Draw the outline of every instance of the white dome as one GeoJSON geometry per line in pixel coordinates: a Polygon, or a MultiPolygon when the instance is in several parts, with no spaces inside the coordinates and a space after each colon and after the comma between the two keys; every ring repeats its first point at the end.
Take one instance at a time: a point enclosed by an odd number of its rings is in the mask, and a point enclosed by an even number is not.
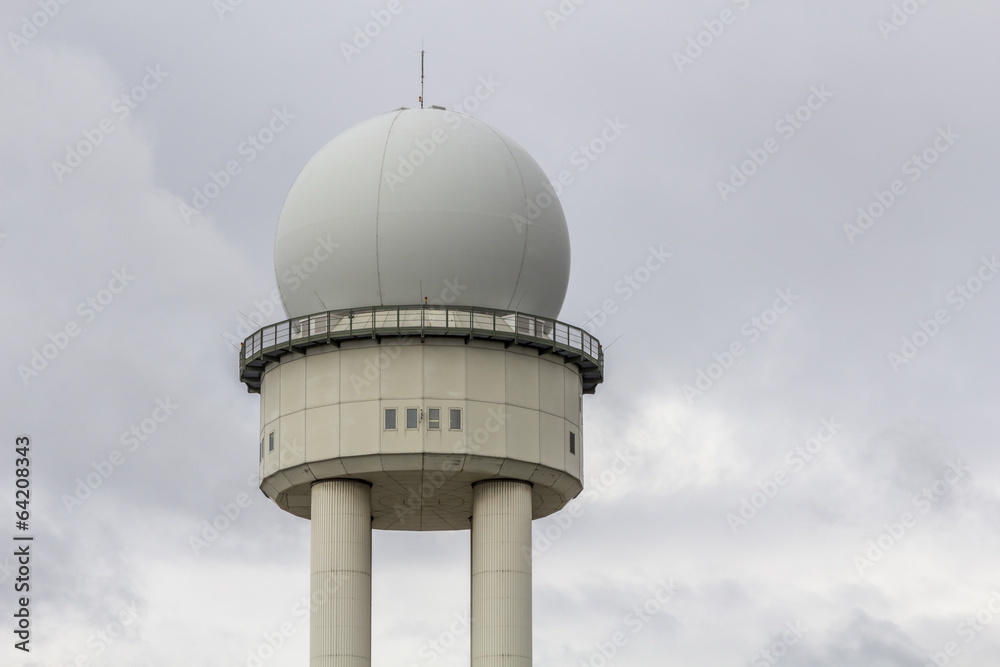
{"type": "Polygon", "coordinates": [[[524,149],[506,136],[474,118],[441,109],[398,110],[369,119],[345,131],[322,148],[298,175],[283,205],[276,232],[275,265],[279,289],[289,318],[330,310],[367,306],[429,303],[487,307],[557,318],[565,297],[570,271],[570,244],[564,214],[543,171],[524,149]]]}

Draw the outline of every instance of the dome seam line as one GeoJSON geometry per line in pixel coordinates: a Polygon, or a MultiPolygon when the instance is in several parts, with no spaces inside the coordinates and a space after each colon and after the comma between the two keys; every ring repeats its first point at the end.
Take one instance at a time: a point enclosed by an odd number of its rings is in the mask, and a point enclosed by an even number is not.
{"type": "MultiPolygon", "coordinates": [[[[527,214],[527,206],[528,194],[521,171],[514,154],[502,135],[497,131],[486,123],[482,123],[484,127],[490,130],[500,141],[511,157],[514,168],[517,174],[522,187],[522,191],[524,198],[524,213],[527,214]]],[[[518,288],[524,267],[528,242],[528,226],[525,224],[524,233],[525,238],[522,253],[522,257],[514,287],[508,306],[509,311],[518,292],[518,288]]],[[[518,301],[518,307],[523,297],[523,296],[518,301]]],[[[512,309],[517,311],[517,306],[512,309]]]]}
{"type": "Polygon", "coordinates": [[[383,154],[380,163],[378,179],[379,184],[376,199],[375,222],[375,246],[376,274],[378,290],[379,305],[385,305],[381,289],[381,279],[379,261],[379,216],[381,204],[381,197],[382,183],[384,175],[384,166],[388,145],[391,135],[392,128],[402,112],[402,110],[398,110],[391,123],[386,133],[385,144],[383,148],[383,154]]]}

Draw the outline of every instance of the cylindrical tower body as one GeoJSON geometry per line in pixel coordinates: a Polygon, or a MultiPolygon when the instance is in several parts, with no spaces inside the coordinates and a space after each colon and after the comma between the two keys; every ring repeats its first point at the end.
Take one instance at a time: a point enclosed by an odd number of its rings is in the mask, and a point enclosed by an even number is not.
{"type": "Polygon", "coordinates": [[[515,480],[493,480],[477,483],[474,488],[471,539],[471,590],[472,596],[471,667],[530,667],[532,663],[531,497],[530,484],[515,480]]]}
{"type": "Polygon", "coordinates": [[[411,531],[468,529],[472,508],[472,483],[491,478],[517,479],[531,483],[533,519],[542,518],[557,511],[581,492],[583,445],[581,397],[588,384],[576,362],[567,362],[564,355],[579,354],[574,350],[544,350],[526,345],[532,340],[518,333],[520,344],[505,348],[503,343],[486,339],[471,340],[416,334],[373,342],[370,336],[333,345],[314,345],[299,353],[281,343],[261,378],[262,403],[260,472],[263,491],[282,508],[301,517],[310,518],[310,493],[318,480],[351,477],[371,483],[373,528],[411,531]]]}
{"type": "Polygon", "coordinates": [[[369,667],[371,663],[371,487],[367,482],[341,479],[319,482],[313,485],[311,496],[311,603],[313,609],[310,620],[310,667],[369,667]]]}

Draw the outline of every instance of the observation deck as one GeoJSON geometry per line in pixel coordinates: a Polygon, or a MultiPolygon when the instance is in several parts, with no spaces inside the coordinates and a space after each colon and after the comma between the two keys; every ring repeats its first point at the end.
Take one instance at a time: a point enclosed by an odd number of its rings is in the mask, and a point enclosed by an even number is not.
{"type": "Polygon", "coordinates": [[[328,311],[290,319],[264,327],[245,339],[240,351],[240,378],[250,393],[259,393],[266,364],[280,359],[289,352],[302,352],[311,347],[322,345],[340,346],[341,341],[356,339],[373,339],[380,342],[383,337],[449,337],[464,338],[467,343],[475,339],[501,341],[508,347],[515,345],[536,349],[539,354],[554,353],[579,367],[583,393],[592,395],[603,380],[604,359],[602,346],[596,337],[579,328],[548,318],[513,311],[461,306],[416,305],[412,306],[378,306],[328,311]]]}

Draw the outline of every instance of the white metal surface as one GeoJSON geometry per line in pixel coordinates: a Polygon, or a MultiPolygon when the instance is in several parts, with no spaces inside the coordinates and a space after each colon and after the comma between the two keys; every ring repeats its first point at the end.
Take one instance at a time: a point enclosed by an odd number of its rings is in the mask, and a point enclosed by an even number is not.
{"type": "Polygon", "coordinates": [[[424,303],[453,304],[515,310],[556,319],[566,294],[570,265],[570,243],[563,211],[543,171],[524,149],[506,136],[474,118],[438,109],[409,109],[380,115],[350,128],[321,149],[304,168],[288,193],[278,224],[275,247],[275,265],[278,284],[289,318],[339,308],[424,303]]]}
{"type": "Polygon", "coordinates": [[[371,492],[368,483],[350,480],[329,480],[312,486],[311,555],[310,667],[371,667],[371,492]]]}
{"type": "Polygon", "coordinates": [[[530,667],[532,662],[531,507],[531,489],[528,483],[510,480],[483,481],[475,486],[473,499],[471,588],[472,600],[471,667],[530,667]]]}

